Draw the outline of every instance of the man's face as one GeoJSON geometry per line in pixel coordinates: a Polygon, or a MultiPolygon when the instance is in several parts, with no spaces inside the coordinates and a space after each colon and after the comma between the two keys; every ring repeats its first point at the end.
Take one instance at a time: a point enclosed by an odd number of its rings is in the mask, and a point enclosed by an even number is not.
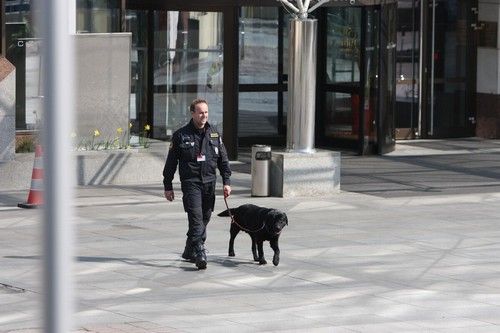
{"type": "Polygon", "coordinates": [[[200,129],[204,127],[208,119],[208,105],[205,103],[199,103],[195,105],[194,112],[192,112],[192,117],[195,127],[200,128],[200,129]]]}

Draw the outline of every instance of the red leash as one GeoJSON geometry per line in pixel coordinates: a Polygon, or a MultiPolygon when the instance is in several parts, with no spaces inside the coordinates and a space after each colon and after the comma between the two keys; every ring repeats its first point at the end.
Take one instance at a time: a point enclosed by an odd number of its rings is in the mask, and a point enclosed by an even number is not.
{"type": "Polygon", "coordinates": [[[238,225],[235,221],[231,211],[228,206],[227,199],[224,195],[224,199],[226,207],[228,211],[229,216],[231,217],[231,223],[234,223],[238,225]]]}
{"type": "Polygon", "coordinates": [[[224,197],[225,204],[228,211],[229,216],[231,217],[231,223],[232,223],[236,224],[239,228],[247,232],[251,233],[256,232],[262,230],[265,226],[265,222],[264,220],[263,226],[258,229],[254,230],[250,230],[241,226],[241,225],[237,223],[230,209],[229,209],[226,197],[224,197]]]}

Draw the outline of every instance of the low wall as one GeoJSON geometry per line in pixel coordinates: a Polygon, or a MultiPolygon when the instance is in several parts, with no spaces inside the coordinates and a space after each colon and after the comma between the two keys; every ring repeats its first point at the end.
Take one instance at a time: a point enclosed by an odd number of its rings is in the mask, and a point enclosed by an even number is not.
{"type": "Polygon", "coordinates": [[[272,158],[270,170],[270,195],[276,197],[285,197],[308,196],[313,197],[334,195],[340,192],[340,178],[341,156],[339,152],[317,150],[315,153],[307,154],[300,153],[272,152],[272,158]]]}
{"type": "MultiPolygon", "coordinates": [[[[75,161],[75,177],[77,185],[125,185],[155,183],[161,186],[163,178],[162,173],[168,148],[166,143],[162,142],[157,144],[157,149],[138,149],[116,150],[88,151],[78,151],[74,153],[75,161]]],[[[21,190],[30,188],[32,171],[34,160],[34,153],[24,153],[22,154],[16,154],[15,159],[8,162],[0,163],[0,190],[21,190]]],[[[176,172],[175,181],[179,180],[176,172]]]]}

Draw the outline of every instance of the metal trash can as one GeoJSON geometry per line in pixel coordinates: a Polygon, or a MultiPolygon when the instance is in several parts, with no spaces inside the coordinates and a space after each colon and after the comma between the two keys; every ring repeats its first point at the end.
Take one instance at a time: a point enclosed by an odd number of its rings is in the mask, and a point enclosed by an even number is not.
{"type": "Polygon", "coordinates": [[[251,173],[252,182],[251,191],[251,196],[269,196],[270,192],[270,186],[269,181],[270,175],[271,147],[266,145],[253,145],[252,148],[251,173]]]}

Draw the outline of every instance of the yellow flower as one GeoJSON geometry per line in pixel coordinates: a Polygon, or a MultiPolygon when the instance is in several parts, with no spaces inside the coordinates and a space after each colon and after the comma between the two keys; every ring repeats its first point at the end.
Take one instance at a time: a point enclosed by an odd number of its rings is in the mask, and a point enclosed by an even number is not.
{"type": "Polygon", "coordinates": [[[117,133],[120,134],[124,131],[123,130],[120,126],[117,130],[117,133]]]}
{"type": "Polygon", "coordinates": [[[72,137],[70,138],[74,138],[78,135],[74,132],[75,131],[71,132],[70,136],[72,137]]]}
{"type": "Polygon", "coordinates": [[[145,131],[149,131],[150,129],[150,125],[146,124],[144,127],[145,131]]]}
{"type": "Polygon", "coordinates": [[[94,132],[94,137],[100,136],[100,133],[98,129],[95,129],[94,132]]]}

